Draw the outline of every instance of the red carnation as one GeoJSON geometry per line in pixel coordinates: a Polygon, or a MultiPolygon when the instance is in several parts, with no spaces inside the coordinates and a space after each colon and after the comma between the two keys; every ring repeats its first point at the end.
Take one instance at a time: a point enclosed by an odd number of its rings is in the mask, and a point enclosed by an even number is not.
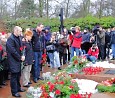
{"type": "Polygon", "coordinates": [[[52,92],[55,86],[54,84],[51,84],[49,89],[50,91],[51,92],[52,92]]]}
{"type": "Polygon", "coordinates": [[[20,46],[20,51],[24,50],[23,49],[23,45],[21,48],[20,46]]]}
{"type": "Polygon", "coordinates": [[[73,89],[75,87],[73,86],[69,86],[69,88],[73,89]]]}
{"type": "Polygon", "coordinates": [[[0,47],[0,51],[4,50],[3,49],[1,45],[0,47]]]}
{"type": "Polygon", "coordinates": [[[60,90],[56,90],[55,93],[56,95],[60,95],[61,94],[60,90]]]}
{"type": "Polygon", "coordinates": [[[47,56],[48,55],[44,54],[43,53],[42,58],[46,58],[47,56]]]}
{"type": "Polygon", "coordinates": [[[75,59],[74,64],[78,64],[78,61],[76,60],[75,59]]]}
{"type": "Polygon", "coordinates": [[[64,82],[62,81],[58,84],[62,84],[63,86],[64,82]]]}
{"type": "Polygon", "coordinates": [[[71,98],[77,98],[75,94],[71,94],[70,97],[71,98]]]}

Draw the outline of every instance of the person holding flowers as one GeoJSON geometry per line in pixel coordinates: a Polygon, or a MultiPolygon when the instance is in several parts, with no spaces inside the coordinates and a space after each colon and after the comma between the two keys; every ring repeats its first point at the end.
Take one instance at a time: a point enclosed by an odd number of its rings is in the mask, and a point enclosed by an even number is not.
{"type": "Polygon", "coordinates": [[[22,28],[18,26],[15,26],[13,31],[14,31],[8,39],[6,43],[7,56],[8,58],[9,67],[11,74],[10,84],[12,96],[16,97],[20,97],[22,96],[18,93],[20,92],[24,92],[25,90],[21,88],[20,82],[21,70],[21,62],[25,60],[25,56],[21,56],[21,51],[20,49],[22,41],[21,42],[20,36],[22,32],[22,28]]]}
{"type": "Polygon", "coordinates": [[[23,46],[25,49],[25,61],[23,62],[24,66],[24,69],[22,71],[22,82],[23,80],[22,84],[23,82],[23,87],[29,87],[30,85],[28,84],[31,84],[30,79],[30,72],[32,67],[33,61],[33,52],[31,40],[33,35],[33,32],[29,29],[28,28],[24,34],[24,38],[22,39],[23,41],[23,46]]]}

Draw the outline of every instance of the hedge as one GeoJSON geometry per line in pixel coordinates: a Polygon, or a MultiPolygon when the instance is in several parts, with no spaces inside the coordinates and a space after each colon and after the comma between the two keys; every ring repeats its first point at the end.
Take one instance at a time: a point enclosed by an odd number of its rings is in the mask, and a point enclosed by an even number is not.
{"type": "MultiPolygon", "coordinates": [[[[69,29],[71,27],[76,26],[80,26],[82,30],[85,28],[87,28],[92,29],[96,23],[99,23],[102,27],[106,29],[107,28],[109,28],[115,26],[115,18],[110,16],[111,17],[104,17],[100,19],[97,18],[92,16],[87,16],[84,18],[77,18],[79,19],[75,18],[69,18],[64,20],[64,26],[69,29]]],[[[53,18],[49,19],[45,18],[32,18],[30,19],[23,19],[13,20],[7,21],[5,22],[7,27],[7,31],[10,32],[11,32],[13,27],[16,25],[21,26],[23,29],[24,30],[29,27],[30,28],[34,28],[36,27],[38,23],[42,23],[46,26],[51,26],[52,33],[54,31],[58,31],[59,29],[59,27],[60,23],[59,18],[53,18]]]]}

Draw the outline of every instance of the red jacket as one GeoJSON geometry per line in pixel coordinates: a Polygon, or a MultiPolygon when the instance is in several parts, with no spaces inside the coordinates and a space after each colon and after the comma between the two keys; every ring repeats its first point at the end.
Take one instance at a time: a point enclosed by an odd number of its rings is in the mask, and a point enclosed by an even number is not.
{"type": "Polygon", "coordinates": [[[92,47],[91,47],[88,52],[89,55],[94,56],[97,58],[98,58],[99,50],[97,47],[95,51],[92,51],[92,47]]]}
{"type": "Polygon", "coordinates": [[[73,36],[73,41],[71,46],[77,48],[81,48],[82,36],[80,32],[79,32],[74,35],[73,36]]]}

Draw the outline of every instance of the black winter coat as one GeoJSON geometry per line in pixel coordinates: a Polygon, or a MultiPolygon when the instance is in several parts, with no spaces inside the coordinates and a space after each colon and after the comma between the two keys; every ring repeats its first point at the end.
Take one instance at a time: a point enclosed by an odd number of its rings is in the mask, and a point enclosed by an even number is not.
{"type": "Polygon", "coordinates": [[[25,59],[24,64],[27,65],[32,65],[33,63],[33,51],[31,42],[25,42],[23,43],[25,47],[26,45],[25,52],[25,59]]]}
{"type": "Polygon", "coordinates": [[[18,36],[17,38],[13,33],[8,39],[6,43],[6,47],[8,60],[9,66],[11,73],[17,73],[21,71],[21,49],[20,51],[21,44],[21,40],[18,36]]]}
{"type": "Polygon", "coordinates": [[[33,51],[36,52],[44,51],[45,47],[45,37],[43,33],[41,32],[39,35],[37,31],[36,33],[36,30],[33,30],[33,34],[32,41],[33,51]]]}

